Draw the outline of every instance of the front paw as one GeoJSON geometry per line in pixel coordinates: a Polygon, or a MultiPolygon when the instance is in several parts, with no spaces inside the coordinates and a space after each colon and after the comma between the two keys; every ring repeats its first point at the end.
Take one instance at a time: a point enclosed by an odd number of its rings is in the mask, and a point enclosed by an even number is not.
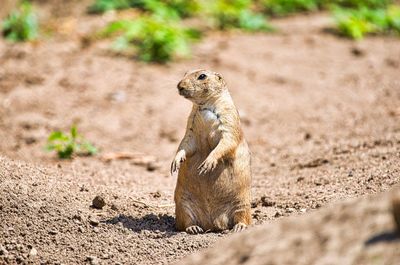
{"type": "Polygon", "coordinates": [[[199,172],[201,175],[211,171],[215,169],[218,163],[217,159],[213,159],[215,158],[208,156],[205,161],[199,166],[199,172]]]}
{"type": "Polygon", "coordinates": [[[172,163],[171,164],[171,170],[170,172],[172,176],[173,174],[173,173],[177,172],[180,168],[181,163],[183,163],[186,159],[186,154],[184,150],[180,150],[176,155],[172,163]]]}

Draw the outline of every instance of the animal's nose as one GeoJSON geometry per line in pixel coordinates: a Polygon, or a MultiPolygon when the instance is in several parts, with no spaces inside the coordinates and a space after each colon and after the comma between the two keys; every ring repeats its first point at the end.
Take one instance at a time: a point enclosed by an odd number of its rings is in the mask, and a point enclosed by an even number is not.
{"type": "Polygon", "coordinates": [[[185,88],[182,86],[182,81],[180,81],[177,86],[178,90],[181,91],[185,88]]]}

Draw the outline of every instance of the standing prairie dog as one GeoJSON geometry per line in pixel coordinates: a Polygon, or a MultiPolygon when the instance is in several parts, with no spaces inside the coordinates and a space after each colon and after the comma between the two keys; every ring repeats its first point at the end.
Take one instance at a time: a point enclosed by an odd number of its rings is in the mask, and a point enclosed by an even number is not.
{"type": "Polygon", "coordinates": [[[187,124],[186,133],[180,144],[175,157],[171,165],[171,174],[179,171],[175,192],[176,216],[176,226],[178,230],[187,232],[191,234],[203,233],[205,231],[218,231],[232,229],[236,232],[243,230],[251,223],[251,212],[250,208],[251,198],[250,190],[251,186],[250,152],[247,144],[243,136],[238,113],[222,76],[215,72],[204,70],[196,70],[187,73],[177,86],[180,95],[192,101],[193,105],[187,124]]]}

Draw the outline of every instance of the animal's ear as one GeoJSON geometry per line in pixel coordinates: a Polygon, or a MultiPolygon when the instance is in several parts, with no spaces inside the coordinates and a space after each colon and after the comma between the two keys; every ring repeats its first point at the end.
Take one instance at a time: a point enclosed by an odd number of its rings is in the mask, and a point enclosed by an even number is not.
{"type": "Polygon", "coordinates": [[[222,75],[216,72],[214,72],[214,73],[219,81],[223,80],[223,79],[222,75]]]}
{"type": "Polygon", "coordinates": [[[220,74],[216,72],[214,72],[215,75],[217,80],[220,84],[220,87],[225,87],[226,85],[226,83],[224,79],[221,74],[220,74]]]}

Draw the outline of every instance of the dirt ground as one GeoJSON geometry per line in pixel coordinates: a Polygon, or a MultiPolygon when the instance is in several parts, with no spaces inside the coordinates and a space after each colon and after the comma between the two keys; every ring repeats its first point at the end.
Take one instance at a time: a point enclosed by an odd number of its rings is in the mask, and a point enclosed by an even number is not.
{"type": "Polygon", "coordinates": [[[238,264],[255,265],[264,264],[273,265],[284,264],[288,265],[331,264],[360,264],[364,265],[383,264],[398,264],[400,260],[400,236],[393,221],[392,204],[392,198],[400,197],[400,189],[391,192],[349,200],[345,202],[325,207],[319,211],[299,217],[295,216],[255,228],[223,240],[214,247],[191,255],[178,263],[187,265],[200,264],[216,265],[221,264],[238,264]]]}
{"type": "Polygon", "coordinates": [[[281,31],[271,34],[211,33],[201,42],[195,45],[192,58],[165,65],[144,64],[130,58],[114,55],[107,50],[108,41],[89,43],[82,41],[82,36],[105,24],[113,14],[101,17],[84,15],[84,11],[74,8],[74,17],[56,12],[43,3],[57,18],[47,16],[49,27],[57,27],[58,33],[35,43],[14,45],[0,40],[0,182],[0,263],[25,263],[72,264],[88,262],[94,264],[154,264],[175,262],[188,254],[213,245],[221,237],[230,235],[211,233],[193,236],[174,231],[173,192],[177,176],[169,176],[169,166],[183,133],[191,104],[177,94],[176,84],[187,70],[200,68],[213,69],[224,76],[242,118],[243,128],[252,152],[253,166],[253,226],[280,221],[288,216],[303,215],[332,203],[354,197],[386,191],[400,179],[400,41],[393,37],[371,37],[357,43],[336,36],[329,31],[331,21],[326,14],[303,15],[272,21],[281,31]],[[57,129],[68,130],[73,123],[77,124],[80,132],[102,150],[99,156],[80,157],[70,161],[56,160],[54,154],[46,153],[43,147],[50,132],[57,129]],[[101,154],[117,151],[137,152],[156,157],[159,163],[154,167],[139,166],[130,160],[102,162],[101,154]],[[91,208],[92,198],[101,194],[108,204],[101,210],[91,208]]]}

